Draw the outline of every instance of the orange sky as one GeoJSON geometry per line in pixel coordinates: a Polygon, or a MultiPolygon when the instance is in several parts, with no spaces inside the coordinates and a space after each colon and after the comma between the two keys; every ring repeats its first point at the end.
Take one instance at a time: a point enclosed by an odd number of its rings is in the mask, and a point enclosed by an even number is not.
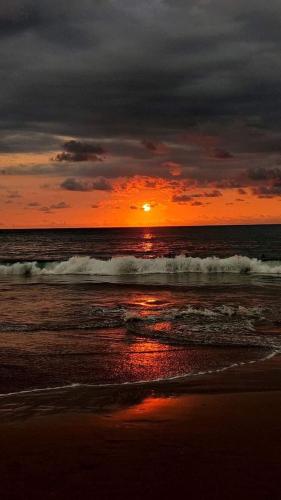
{"type": "Polygon", "coordinates": [[[174,191],[166,180],[152,179],[156,185],[150,188],[146,187],[146,182],[142,178],[126,181],[119,179],[113,182],[114,189],[110,192],[96,191],[85,192],[61,190],[59,186],[62,179],[56,178],[29,176],[3,176],[1,184],[1,228],[26,227],[56,227],[143,226],[178,225],[240,224],[261,223],[281,223],[281,201],[277,198],[259,198],[247,190],[247,194],[241,196],[237,189],[227,189],[221,190],[222,195],[217,197],[205,197],[195,198],[199,194],[213,193],[213,188],[190,188],[187,195],[195,197],[192,203],[176,203],[172,201],[174,191]],[[144,212],[141,206],[145,203],[151,203],[151,212],[144,212]]]}
{"type": "MultiPolygon", "coordinates": [[[[0,187],[1,199],[0,203],[1,215],[0,223],[2,228],[41,227],[97,227],[236,224],[281,223],[281,196],[274,193],[276,171],[272,169],[271,178],[264,174],[263,166],[269,155],[228,154],[225,150],[211,149],[220,139],[196,133],[175,139],[167,145],[159,142],[133,140],[119,140],[123,148],[119,154],[114,142],[105,141],[107,150],[103,155],[78,158],[57,159],[61,149],[68,148],[70,138],[58,138],[58,149],[45,152],[29,153],[8,153],[0,155],[1,182],[0,187]],[[151,211],[145,212],[142,207],[145,202],[151,204],[151,211]],[[259,170],[251,170],[251,165],[260,165],[259,170]]],[[[79,150],[90,147],[103,151],[104,147],[73,139],[71,145],[79,150]]]]}

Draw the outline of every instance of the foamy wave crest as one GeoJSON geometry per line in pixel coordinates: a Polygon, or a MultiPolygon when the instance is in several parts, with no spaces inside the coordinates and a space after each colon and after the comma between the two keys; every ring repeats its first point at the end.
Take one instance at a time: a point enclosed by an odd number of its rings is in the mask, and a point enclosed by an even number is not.
{"type": "Polygon", "coordinates": [[[124,319],[125,323],[140,321],[159,321],[180,320],[184,320],[190,318],[194,323],[194,317],[198,319],[203,319],[208,318],[213,321],[222,319],[223,320],[227,319],[231,320],[242,319],[264,319],[264,309],[260,307],[245,307],[240,305],[236,306],[224,304],[220,306],[217,306],[212,309],[205,307],[202,308],[190,306],[180,309],[175,309],[173,308],[161,314],[151,315],[143,315],[139,312],[135,310],[124,311],[124,319]]]}
{"type": "Polygon", "coordinates": [[[108,260],[103,260],[87,257],[81,257],[75,256],[65,261],[57,262],[48,262],[43,265],[37,262],[19,262],[11,264],[4,264],[0,265],[0,275],[71,275],[75,274],[108,276],[121,275],[169,274],[190,273],[202,273],[206,274],[213,273],[259,274],[270,275],[281,275],[281,261],[264,262],[255,258],[251,258],[237,255],[226,258],[211,257],[203,258],[180,255],[173,258],[159,258],[149,259],[137,258],[133,256],[116,257],[108,260]]]}

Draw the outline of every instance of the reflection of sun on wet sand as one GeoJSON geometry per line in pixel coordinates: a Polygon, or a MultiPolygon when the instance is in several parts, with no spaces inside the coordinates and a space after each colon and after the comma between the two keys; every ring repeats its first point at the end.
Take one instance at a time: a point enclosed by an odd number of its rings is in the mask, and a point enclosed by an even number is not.
{"type": "Polygon", "coordinates": [[[5,499],[49,500],[54,499],[129,499],[156,498],[221,499],[253,498],[257,499],[278,498],[281,448],[279,439],[281,408],[280,358],[276,357],[263,363],[255,363],[219,374],[179,382],[102,389],[80,388],[64,391],[24,395],[12,398],[7,397],[1,400],[0,448],[2,452],[0,458],[1,489],[5,492],[5,499]]]}

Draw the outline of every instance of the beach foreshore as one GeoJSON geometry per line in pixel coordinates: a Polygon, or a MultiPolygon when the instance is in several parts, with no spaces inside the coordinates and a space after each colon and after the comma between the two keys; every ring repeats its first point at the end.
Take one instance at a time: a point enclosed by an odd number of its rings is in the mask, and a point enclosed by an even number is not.
{"type": "Polygon", "coordinates": [[[81,387],[1,397],[0,402],[0,491],[2,499],[41,499],[133,499],[161,497],[166,498],[211,499],[274,499],[280,496],[281,443],[280,436],[281,397],[281,355],[264,361],[235,367],[223,372],[167,382],[101,388],[81,387]]]}

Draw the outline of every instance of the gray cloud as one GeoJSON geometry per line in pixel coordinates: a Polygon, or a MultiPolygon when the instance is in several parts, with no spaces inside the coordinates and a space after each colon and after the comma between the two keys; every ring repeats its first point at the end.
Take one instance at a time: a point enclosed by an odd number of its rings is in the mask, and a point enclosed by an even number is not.
{"type": "Polygon", "coordinates": [[[154,0],[140,4],[136,1],[114,2],[62,0],[56,3],[45,0],[23,0],[10,9],[8,1],[3,1],[1,27],[4,35],[1,56],[5,78],[1,106],[2,111],[9,109],[9,115],[1,113],[2,121],[14,128],[21,121],[25,128],[42,129],[55,133],[88,134],[139,134],[149,130],[155,136],[156,131],[165,133],[172,128],[183,129],[202,121],[231,119],[243,116],[247,118],[257,116],[269,124],[280,123],[277,102],[281,71],[279,54],[281,39],[278,29],[281,7],[275,0],[268,0],[266,7],[261,1],[249,2],[226,2],[213,0],[209,2],[176,2],[177,6],[169,2],[154,0]],[[15,71],[20,77],[15,80],[15,71]]]}
{"type": "Polygon", "coordinates": [[[221,191],[217,190],[212,190],[214,191],[202,193],[198,195],[194,194],[196,195],[193,196],[198,197],[213,198],[222,196],[222,195],[221,191]]]}
{"type": "Polygon", "coordinates": [[[225,150],[219,148],[212,150],[212,156],[217,159],[225,160],[233,158],[233,155],[229,152],[225,150]]]}
{"type": "Polygon", "coordinates": [[[36,209],[36,210],[47,213],[53,213],[53,211],[66,209],[71,207],[70,206],[70,205],[63,201],[61,201],[56,203],[49,205],[51,206],[43,206],[39,204],[41,203],[35,202],[31,202],[27,204],[25,208],[29,209],[32,208],[36,209]]]}
{"type": "Polygon", "coordinates": [[[58,2],[27,0],[2,0],[0,14],[1,59],[0,132],[0,149],[1,153],[59,151],[53,164],[9,167],[0,170],[3,174],[60,176],[72,181],[73,190],[110,190],[108,182],[84,181],[75,178],[114,178],[138,175],[161,177],[169,180],[176,176],[183,179],[192,179],[199,185],[239,188],[265,181],[269,190],[275,187],[271,154],[281,155],[280,87],[281,83],[281,5],[279,0],[240,0],[228,2],[224,0],[197,1],[171,0],[126,0],[122,2],[94,0],[62,0],[58,2]],[[247,173],[254,166],[267,173],[247,173]],[[184,142],[179,139],[185,134],[190,134],[184,142]],[[266,165],[264,157],[271,159],[266,165]]]}
{"type": "Polygon", "coordinates": [[[50,208],[51,209],[55,209],[55,210],[59,209],[63,209],[70,208],[70,205],[66,203],[63,201],[56,203],[51,205],[50,208]]]}
{"type": "Polygon", "coordinates": [[[281,196],[281,167],[271,167],[269,168],[259,168],[253,169],[248,171],[249,177],[257,184],[252,187],[252,193],[260,198],[272,198],[281,196]]]}
{"type": "Polygon", "coordinates": [[[154,154],[164,154],[166,153],[168,148],[167,147],[164,143],[159,142],[150,140],[148,139],[146,139],[142,141],[142,145],[150,152],[154,154]]]}
{"type": "Polygon", "coordinates": [[[260,186],[253,188],[253,194],[254,194],[260,198],[269,198],[280,197],[281,195],[281,183],[277,183],[270,186],[260,186]]]}
{"type": "Polygon", "coordinates": [[[36,153],[47,152],[53,149],[57,149],[61,142],[58,137],[45,133],[18,130],[10,131],[4,130],[0,130],[0,153],[36,153]]]}
{"type": "Polygon", "coordinates": [[[61,189],[72,191],[91,191],[95,190],[104,191],[109,191],[113,190],[111,185],[106,179],[100,178],[93,181],[83,180],[84,179],[78,180],[74,178],[67,178],[60,185],[61,189]]]}
{"type": "Polygon", "coordinates": [[[17,191],[9,191],[7,195],[7,198],[10,199],[17,199],[22,197],[22,195],[17,191]]]}
{"type": "Polygon", "coordinates": [[[174,195],[173,194],[172,200],[173,202],[178,203],[187,203],[192,202],[192,205],[198,206],[202,204],[201,201],[199,204],[194,201],[194,199],[199,198],[212,198],[221,197],[222,195],[221,191],[220,191],[216,189],[214,190],[209,192],[197,193],[187,194],[189,193],[178,193],[174,195]]]}
{"type": "Polygon", "coordinates": [[[81,162],[90,161],[102,161],[101,155],[105,155],[105,150],[99,145],[92,143],[78,141],[74,140],[71,140],[64,143],[63,146],[64,151],[62,153],[58,153],[55,158],[56,161],[81,162]]]}
{"type": "Polygon", "coordinates": [[[43,206],[39,208],[38,207],[38,211],[46,213],[53,213],[51,209],[49,209],[51,208],[47,206],[43,206]]]}
{"type": "Polygon", "coordinates": [[[28,203],[27,207],[34,208],[36,208],[40,206],[40,203],[36,202],[32,202],[28,203]]]}
{"type": "Polygon", "coordinates": [[[256,181],[273,180],[277,179],[281,181],[281,169],[280,167],[276,167],[272,168],[272,167],[267,168],[259,167],[261,168],[257,168],[251,169],[249,171],[249,178],[256,181]]]}
{"type": "Polygon", "coordinates": [[[176,203],[184,203],[191,202],[193,198],[191,195],[185,194],[176,194],[174,195],[173,196],[172,201],[176,203]]]}

